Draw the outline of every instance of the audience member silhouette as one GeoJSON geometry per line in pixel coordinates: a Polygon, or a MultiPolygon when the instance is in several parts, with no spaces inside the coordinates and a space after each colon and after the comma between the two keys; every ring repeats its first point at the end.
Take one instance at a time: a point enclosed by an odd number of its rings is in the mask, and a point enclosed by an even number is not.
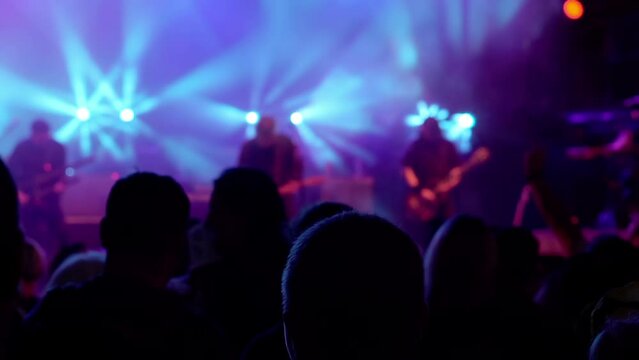
{"type": "Polygon", "coordinates": [[[22,315],[19,310],[18,303],[18,285],[22,268],[22,259],[23,247],[22,234],[17,231],[11,233],[6,229],[2,229],[2,233],[0,237],[0,359],[9,359],[15,357],[14,348],[17,339],[17,335],[22,319],[22,315]]]}
{"type": "Polygon", "coordinates": [[[525,306],[532,304],[535,295],[539,287],[539,274],[540,258],[538,241],[531,231],[523,228],[512,228],[498,232],[496,239],[498,250],[498,266],[497,291],[498,297],[502,302],[515,303],[525,306]]]}
{"type": "Polygon", "coordinates": [[[544,358],[550,350],[547,346],[547,341],[540,316],[541,312],[535,303],[534,298],[540,286],[540,277],[541,261],[538,241],[531,231],[521,228],[510,228],[498,232],[496,237],[498,253],[497,272],[497,305],[499,326],[498,333],[503,358],[536,359],[544,358]]]}
{"type": "Polygon", "coordinates": [[[314,225],[324,220],[336,215],[355,210],[350,206],[345,204],[334,202],[322,202],[306,209],[292,222],[291,229],[293,239],[296,239],[309,229],[314,225]]]}
{"type": "Polygon", "coordinates": [[[595,307],[590,313],[590,339],[594,340],[603,332],[607,330],[611,330],[610,326],[618,322],[624,324],[637,326],[639,318],[639,281],[634,281],[622,287],[616,288],[609,291],[600,299],[595,307]]]}
{"type": "Polygon", "coordinates": [[[425,255],[425,298],[429,313],[427,350],[430,357],[452,359],[465,359],[481,354],[487,358],[493,358],[499,355],[496,336],[496,331],[497,277],[498,253],[496,240],[482,221],[476,218],[461,216],[449,220],[436,234],[425,255]]]}
{"type": "Polygon", "coordinates": [[[537,301],[541,307],[544,317],[548,320],[549,337],[554,341],[552,345],[554,358],[583,358],[587,356],[591,338],[591,313],[598,300],[610,290],[639,279],[639,251],[629,243],[615,236],[606,236],[598,239],[583,253],[577,255],[572,258],[560,269],[549,276],[537,297],[537,301]]]}
{"type": "Polygon", "coordinates": [[[23,354],[25,358],[45,357],[76,358],[215,358],[215,351],[219,349],[212,332],[200,325],[178,296],[165,290],[166,284],[179,267],[181,250],[185,246],[190,206],[186,193],[173,179],[149,173],[138,173],[118,181],[112,189],[107,201],[106,214],[101,224],[101,236],[107,255],[104,275],[79,287],[71,287],[50,292],[26,322],[23,354]]]}
{"type": "Polygon", "coordinates": [[[608,324],[604,330],[595,340],[592,345],[590,352],[590,360],[633,360],[639,358],[639,342],[636,341],[639,337],[639,318],[635,318],[621,321],[613,321],[608,324]]]}
{"type": "Polygon", "coordinates": [[[494,304],[496,297],[497,251],[497,243],[487,227],[480,219],[464,216],[460,216],[451,220],[437,233],[425,255],[425,295],[429,310],[434,313],[446,314],[473,311],[494,304]]]}
{"type": "Polygon", "coordinates": [[[283,309],[287,346],[292,360],[319,359],[419,359],[423,314],[423,277],[420,254],[416,246],[405,233],[381,218],[353,213],[346,213],[326,220],[307,231],[296,243],[291,252],[282,282],[283,309]]]}
{"type": "Polygon", "coordinates": [[[224,333],[232,355],[237,356],[253,337],[275,325],[281,318],[281,304],[280,281],[289,248],[285,208],[276,185],[268,175],[258,170],[242,168],[226,170],[215,182],[207,219],[200,230],[209,234],[206,238],[211,238],[214,257],[209,264],[193,269],[189,281],[194,297],[199,305],[213,322],[220,325],[224,333]]]}
{"type": "Polygon", "coordinates": [[[16,187],[9,171],[2,160],[0,160],[0,359],[9,359],[15,357],[13,344],[16,344],[16,337],[22,318],[18,306],[18,284],[20,280],[23,263],[24,242],[22,233],[19,226],[18,199],[16,187]]]}
{"type": "Polygon", "coordinates": [[[23,312],[28,313],[34,308],[39,301],[42,284],[46,275],[46,256],[43,249],[37,242],[26,239],[24,244],[23,259],[23,269],[19,287],[20,291],[20,307],[23,312]]]}
{"type": "Polygon", "coordinates": [[[19,209],[18,190],[10,171],[4,162],[0,158],[0,184],[1,188],[0,195],[0,230],[5,231],[13,231],[10,230],[19,226],[19,209]]]}
{"type": "MultiPolygon", "coordinates": [[[[285,338],[283,325],[281,321],[277,325],[253,339],[247,347],[242,355],[242,359],[247,360],[274,360],[278,359],[285,360],[289,359],[288,353],[285,344],[285,338]]],[[[306,209],[292,222],[291,231],[294,241],[307,230],[318,223],[322,221],[345,212],[353,211],[353,208],[344,204],[333,202],[322,202],[306,209]]]]}

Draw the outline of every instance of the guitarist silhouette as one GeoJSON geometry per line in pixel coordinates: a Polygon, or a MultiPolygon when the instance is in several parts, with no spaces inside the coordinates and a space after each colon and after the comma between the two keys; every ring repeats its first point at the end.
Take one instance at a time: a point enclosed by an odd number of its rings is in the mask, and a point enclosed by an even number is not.
{"type": "Polygon", "coordinates": [[[18,186],[21,209],[21,220],[26,235],[38,241],[52,257],[64,243],[64,218],[60,203],[60,195],[65,189],[66,150],[63,146],[51,137],[49,124],[43,120],[37,120],[32,123],[31,136],[17,145],[9,160],[9,165],[18,186]]]}
{"type": "Polygon", "coordinates": [[[404,178],[409,188],[409,195],[407,202],[406,227],[420,247],[424,250],[437,230],[454,212],[452,200],[447,191],[437,194],[433,191],[441,181],[451,177],[460,177],[458,167],[460,163],[460,157],[454,144],[444,138],[437,119],[430,118],[425,121],[420,130],[419,138],[411,144],[403,160],[403,172],[404,178]],[[420,213],[411,202],[419,197],[427,201],[430,197],[433,202],[429,214],[420,213]]]}
{"type": "Polygon", "coordinates": [[[271,176],[278,186],[286,204],[288,215],[292,217],[297,213],[297,195],[303,187],[302,179],[303,165],[297,148],[290,138],[282,134],[277,134],[275,118],[269,116],[263,116],[257,124],[255,137],[242,145],[238,166],[261,170],[271,176]]]}

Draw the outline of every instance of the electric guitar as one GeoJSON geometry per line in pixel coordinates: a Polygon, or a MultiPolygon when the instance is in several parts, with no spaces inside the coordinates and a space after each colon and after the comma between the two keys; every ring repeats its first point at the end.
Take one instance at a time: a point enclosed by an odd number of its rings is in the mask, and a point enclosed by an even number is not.
{"type": "Polygon", "coordinates": [[[322,176],[315,176],[311,177],[302,180],[296,181],[298,180],[291,181],[279,187],[279,191],[282,196],[296,195],[302,188],[317,186],[320,186],[326,182],[326,177],[322,176]]]}
{"type": "Polygon", "coordinates": [[[446,177],[441,180],[432,188],[423,187],[410,195],[407,200],[408,216],[425,222],[435,219],[441,212],[444,201],[448,194],[460,184],[464,175],[474,168],[486,162],[490,157],[490,152],[487,148],[483,147],[473,152],[470,158],[463,164],[451,170],[446,177]]]}
{"type": "Polygon", "coordinates": [[[29,191],[19,191],[20,203],[23,205],[31,204],[40,205],[47,196],[57,193],[60,193],[64,190],[60,188],[55,184],[50,183],[60,177],[65,186],[77,184],[79,181],[77,177],[67,175],[67,169],[77,169],[88,165],[94,162],[94,157],[87,157],[89,158],[84,158],[67,165],[66,167],[58,169],[38,175],[28,184],[29,191]]]}

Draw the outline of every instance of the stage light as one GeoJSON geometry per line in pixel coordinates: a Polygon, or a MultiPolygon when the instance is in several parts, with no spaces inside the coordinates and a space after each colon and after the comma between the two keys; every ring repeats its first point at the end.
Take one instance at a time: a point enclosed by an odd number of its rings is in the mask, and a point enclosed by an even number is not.
{"type": "Polygon", "coordinates": [[[473,128],[476,124],[476,120],[474,116],[472,114],[466,113],[461,113],[463,114],[459,114],[456,118],[456,121],[459,127],[465,129],[469,129],[473,128]]]}
{"type": "Polygon", "coordinates": [[[563,9],[565,14],[569,19],[574,20],[578,20],[582,18],[585,12],[584,7],[580,0],[567,0],[564,2],[563,9]]]}
{"type": "Polygon", "coordinates": [[[437,114],[437,119],[442,121],[448,119],[450,115],[450,112],[446,109],[441,109],[437,114]]]}
{"type": "Polygon", "coordinates": [[[252,112],[247,113],[245,118],[247,123],[252,125],[257,124],[260,119],[260,114],[256,112],[252,111],[252,112]]]}
{"type": "Polygon", "coordinates": [[[429,107],[427,103],[424,101],[422,100],[417,103],[417,108],[418,114],[424,116],[424,117],[428,117],[429,115],[429,107]]]}
{"type": "Polygon", "coordinates": [[[302,113],[298,112],[293,112],[295,113],[291,114],[290,119],[291,123],[297,126],[302,124],[304,120],[304,117],[302,113]]]}
{"type": "Polygon", "coordinates": [[[405,118],[405,122],[407,126],[412,127],[417,127],[421,126],[424,122],[424,120],[422,117],[414,115],[410,115],[405,118]]]}
{"type": "Polygon", "coordinates": [[[120,119],[124,122],[130,122],[134,120],[135,118],[135,114],[133,110],[128,108],[123,110],[120,113],[120,119]]]}
{"type": "Polygon", "coordinates": [[[91,115],[91,114],[88,108],[82,107],[83,108],[78,108],[76,111],[76,118],[81,121],[87,121],[90,119],[91,115]]]}

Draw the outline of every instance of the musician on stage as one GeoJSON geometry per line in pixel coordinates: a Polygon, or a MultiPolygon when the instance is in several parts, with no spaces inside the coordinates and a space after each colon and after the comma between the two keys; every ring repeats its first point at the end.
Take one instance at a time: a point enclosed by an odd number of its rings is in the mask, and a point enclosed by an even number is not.
{"type": "Polygon", "coordinates": [[[21,220],[26,235],[38,241],[52,257],[64,244],[64,218],[60,203],[61,195],[65,188],[66,152],[64,146],[52,138],[49,125],[45,120],[37,119],[32,125],[30,137],[18,144],[9,159],[9,165],[18,187],[21,206],[21,220]]]}
{"type": "Polygon", "coordinates": [[[403,159],[403,174],[410,193],[407,202],[407,212],[406,217],[407,229],[413,236],[417,242],[424,250],[439,226],[453,214],[453,207],[452,200],[447,191],[438,191],[437,187],[442,181],[453,179],[452,183],[459,183],[461,175],[458,169],[460,162],[460,157],[454,144],[444,138],[437,119],[429,117],[420,128],[419,138],[411,144],[403,159]],[[426,203],[429,206],[421,206],[426,203]]]}
{"type": "Polygon", "coordinates": [[[295,197],[300,188],[300,181],[302,177],[302,162],[298,152],[297,148],[289,137],[276,133],[276,119],[266,116],[261,118],[257,125],[255,138],[246,142],[242,148],[239,161],[239,166],[262,170],[271,176],[280,188],[280,191],[285,198],[290,216],[295,212],[295,197]]]}

